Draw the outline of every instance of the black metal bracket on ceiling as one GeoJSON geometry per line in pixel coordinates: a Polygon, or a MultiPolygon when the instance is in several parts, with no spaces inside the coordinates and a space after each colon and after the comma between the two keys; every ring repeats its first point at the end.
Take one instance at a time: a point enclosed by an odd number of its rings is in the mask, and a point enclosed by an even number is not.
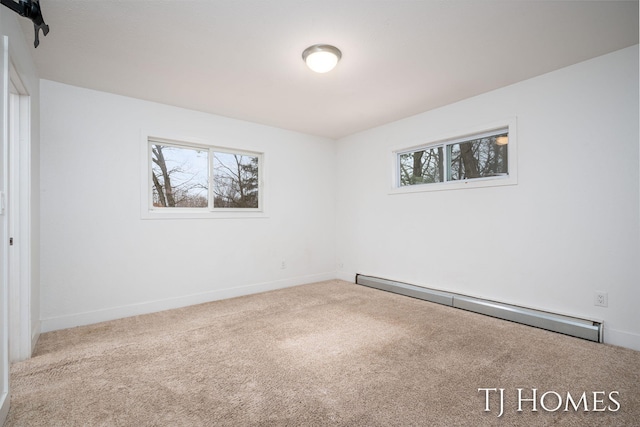
{"type": "Polygon", "coordinates": [[[37,48],[39,44],[39,30],[42,30],[44,37],[49,33],[49,26],[44,21],[40,7],[39,0],[20,0],[16,2],[12,0],[0,0],[0,3],[22,16],[28,18],[33,22],[35,34],[34,47],[37,48]]]}

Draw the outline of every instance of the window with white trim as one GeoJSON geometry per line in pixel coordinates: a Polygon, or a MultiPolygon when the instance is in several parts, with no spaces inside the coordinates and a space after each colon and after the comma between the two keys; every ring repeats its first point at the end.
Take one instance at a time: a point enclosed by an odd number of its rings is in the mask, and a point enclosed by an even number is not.
{"type": "Polygon", "coordinates": [[[146,190],[148,197],[148,211],[155,213],[177,212],[182,213],[233,212],[263,212],[262,172],[263,154],[255,152],[232,149],[154,138],[147,138],[146,156],[148,175],[146,190]]]}
{"type": "Polygon", "coordinates": [[[454,188],[515,184],[515,149],[511,134],[513,125],[503,127],[477,132],[461,137],[450,138],[410,148],[394,151],[395,161],[395,188],[401,192],[438,190],[454,188]]]}

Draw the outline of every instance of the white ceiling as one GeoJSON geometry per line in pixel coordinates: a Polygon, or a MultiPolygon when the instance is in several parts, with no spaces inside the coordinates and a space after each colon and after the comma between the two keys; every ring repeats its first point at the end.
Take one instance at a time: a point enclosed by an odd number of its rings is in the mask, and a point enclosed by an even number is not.
{"type": "MultiPolygon", "coordinates": [[[[40,0],[44,17],[51,30],[33,53],[41,78],[332,138],[337,138],[425,111],[638,43],[638,1],[521,1],[295,0],[173,0],[40,0]],[[305,47],[319,43],[334,44],[344,53],[336,69],[326,74],[316,74],[307,69],[300,56],[305,47]]],[[[28,20],[20,18],[28,41],[33,41],[33,28],[28,20]]]]}

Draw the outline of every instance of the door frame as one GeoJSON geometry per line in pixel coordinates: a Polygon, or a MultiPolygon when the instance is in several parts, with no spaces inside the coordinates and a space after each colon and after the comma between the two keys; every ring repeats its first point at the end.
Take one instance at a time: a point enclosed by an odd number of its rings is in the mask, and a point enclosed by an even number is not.
{"type": "Polygon", "coordinates": [[[7,189],[6,185],[8,178],[7,166],[8,142],[8,119],[7,114],[9,77],[8,72],[8,38],[5,34],[2,38],[2,51],[0,51],[0,76],[2,80],[0,90],[1,100],[0,109],[2,152],[2,169],[0,187],[0,216],[1,220],[0,241],[0,256],[2,268],[0,276],[0,424],[4,423],[9,410],[10,402],[10,383],[9,378],[10,374],[9,355],[8,349],[9,345],[8,308],[8,224],[5,199],[7,189]]]}
{"type": "Polygon", "coordinates": [[[13,362],[28,359],[32,352],[31,315],[31,236],[30,227],[31,219],[30,200],[31,186],[30,159],[31,155],[30,126],[30,97],[13,63],[9,59],[9,87],[8,104],[9,136],[8,197],[8,237],[13,239],[13,245],[8,246],[9,272],[8,290],[10,303],[8,308],[9,324],[9,361],[13,362]]]}

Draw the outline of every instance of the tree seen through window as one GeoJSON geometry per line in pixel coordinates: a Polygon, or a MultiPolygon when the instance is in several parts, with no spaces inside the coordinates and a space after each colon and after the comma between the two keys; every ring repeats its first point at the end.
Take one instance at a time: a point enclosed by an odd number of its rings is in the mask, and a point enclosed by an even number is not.
{"type": "Polygon", "coordinates": [[[256,209],[260,207],[259,186],[259,172],[260,156],[243,153],[223,152],[208,148],[168,145],[163,144],[151,144],[151,157],[152,203],[154,208],[245,208],[256,209]]]}

